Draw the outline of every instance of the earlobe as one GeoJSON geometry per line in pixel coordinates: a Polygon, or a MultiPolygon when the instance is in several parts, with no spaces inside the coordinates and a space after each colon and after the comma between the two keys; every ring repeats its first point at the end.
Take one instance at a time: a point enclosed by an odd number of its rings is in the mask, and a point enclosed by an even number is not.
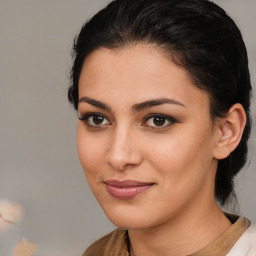
{"type": "Polygon", "coordinates": [[[237,103],[236,102],[229,110],[226,116],[220,119],[217,129],[218,129],[218,135],[216,139],[216,141],[214,153],[214,158],[219,160],[228,157],[231,152],[234,151],[240,142],[244,129],[246,122],[246,115],[244,109],[241,104],[237,103]]]}

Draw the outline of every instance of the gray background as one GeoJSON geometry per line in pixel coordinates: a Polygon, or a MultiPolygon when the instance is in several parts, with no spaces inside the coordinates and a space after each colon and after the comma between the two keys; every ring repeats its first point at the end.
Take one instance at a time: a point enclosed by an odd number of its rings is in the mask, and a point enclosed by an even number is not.
{"type": "MultiPolygon", "coordinates": [[[[71,64],[71,48],[73,39],[84,21],[105,5],[107,1],[101,0],[0,0],[0,134],[1,138],[0,149],[0,199],[4,198],[22,203],[25,212],[23,220],[17,225],[6,233],[4,238],[8,246],[0,248],[0,255],[7,255],[9,249],[15,241],[23,236],[38,245],[37,256],[63,256],[80,255],[85,248],[98,237],[113,229],[113,225],[108,221],[94,199],[88,187],[78,160],[76,149],[76,112],[72,109],[67,100],[68,75],[71,64]]],[[[256,0],[216,0],[237,22],[242,31],[249,53],[252,82],[255,87],[256,49],[255,17],[256,5],[256,0]]],[[[237,187],[241,214],[247,216],[252,220],[256,221],[256,175],[255,130],[254,128],[250,146],[250,166],[239,175],[237,187]]],[[[253,117],[255,126],[255,118],[256,106],[253,102],[253,117]]]]}

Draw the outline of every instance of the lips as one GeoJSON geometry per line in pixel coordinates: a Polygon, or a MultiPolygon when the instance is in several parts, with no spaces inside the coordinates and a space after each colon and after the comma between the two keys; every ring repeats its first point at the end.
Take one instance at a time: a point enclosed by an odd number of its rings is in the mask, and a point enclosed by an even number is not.
{"type": "Polygon", "coordinates": [[[121,199],[130,199],[138,195],[152,187],[155,184],[153,183],[148,183],[130,180],[121,181],[113,180],[109,180],[105,182],[107,191],[114,197],[121,199]]]}

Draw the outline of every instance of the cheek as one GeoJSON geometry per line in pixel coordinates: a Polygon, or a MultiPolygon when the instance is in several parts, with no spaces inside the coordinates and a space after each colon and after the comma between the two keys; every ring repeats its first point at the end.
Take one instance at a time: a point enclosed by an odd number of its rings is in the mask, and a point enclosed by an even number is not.
{"type": "Polygon", "coordinates": [[[199,173],[203,175],[210,167],[212,159],[212,147],[211,134],[209,134],[209,130],[202,130],[194,129],[194,130],[183,132],[185,131],[180,130],[180,132],[175,134],[175,136],[170,135],[168,138],[164,137],[161,139],[155,140],[152,148],[147,153],[151,155],[146,158],[151,159],[151,163],[164,177],[168,176],[172,182],[179,182],[184,179],[184,176],[188,177],[199,173]]]}
{"type": "Polygon", "coordinates": [[[203,187],[207,184],[207,180],[211,179],[212,161],[211,157],[209,157],[211,148],[211,141],[201,133],[198,133],[198,139],[196,143],[194,139],[190,139],[189,136],[182,136],[170,139],[169,141],[159,140],[155,145],[154,149],[150,153],[151,165],[154,168],[156,177],[158,177],[160,193],[170,203],[162,205],[160,200],[156,200],[157,204],[157,207],[163,211],[168,211],[175,208],[177,209],[186,202],[189,202],[195,196],[199,194],[203,187]],[[167,206],[171,204],[171,207],[167,206]]]}
{"type": "Polygon", "coordinates": [[[83,126],[84,125],[79,124],[78,126],[77,135],[77,148],[80,161],[83,169],[87,178],[90,178],[91,175],[95,176],[100,169],[99,167],[102,161],[103,153],[101,146],[102,144],[96,141],[88,134],[83,126]]]}

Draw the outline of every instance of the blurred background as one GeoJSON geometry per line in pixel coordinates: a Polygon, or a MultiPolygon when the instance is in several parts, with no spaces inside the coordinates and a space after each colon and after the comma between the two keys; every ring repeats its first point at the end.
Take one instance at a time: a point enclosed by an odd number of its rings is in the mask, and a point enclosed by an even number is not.
{"type": "MultiPolygon", "coordinates": [[[[76,113],[69,104],[67,98],[67,90],[69,83],[68,75],[72,63],[71,50],[74,37],[79,31],[83,23],[109,1],[101,0],[43,0],[0,0],[0,139],[0,198],[20,203],[25,211],[22,221],[8,230],[0,238],[5,242],[5,246],[0,247],[0,256],[11,256],[10,248],[23,237],[36,244],[38,248],[35,256],[79,256],[89,244],[101,236],[115,228],[107,219],[90,192],[77,156],[76,145],[76,126],[77,122],[76,113]]],[[[256,0],[215,0],[215,2],[224,8],[236,22],[242,31],[249,55],[252,83],[256,91],[256,36],[255,29],[256,19],[255,15],[256,7],[256,0]]],[[[250,142],[249,163],[238,176],[236,189],[238,196],[239,206],[236,211],[256,222],[256,164],[255,139],[256,105],[254,99],[252,108],[254,127],[250,142]]]]}

